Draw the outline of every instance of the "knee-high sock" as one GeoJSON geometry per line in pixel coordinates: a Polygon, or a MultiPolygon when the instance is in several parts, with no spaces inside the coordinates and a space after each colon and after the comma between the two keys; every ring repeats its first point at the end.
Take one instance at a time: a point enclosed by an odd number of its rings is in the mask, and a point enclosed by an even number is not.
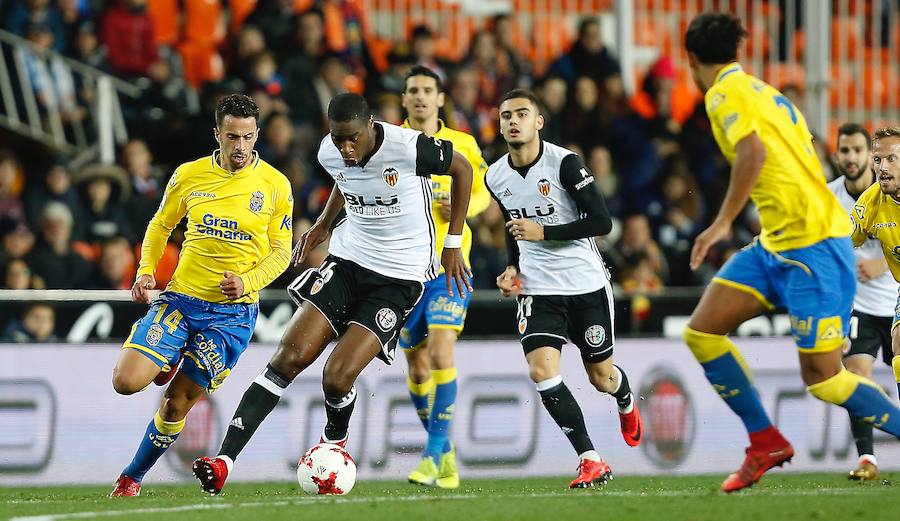
{"type": "Polygon", "coordinates": [[[859,417],[850,414],[850,427],[853,435],[857,450],[858,456],[869,455],[874,455],[873,430],[872,424],[859,417]]]}
{"type": "Polygon", "coordinates": [[[608,393],[616,399],[619,412],[625,414],[630,413],[633,409],[633,395],[625,372],[618,366],[613,365],[618,377],[619,385],[615,391],[608,393]]]}
{"type": "Polygon", "coordinates": [[[762,405],[757,391],[752,385],[746,363],[737,348],[726,336],[704,333],[685,327],[684,340],[703,368],[707,378],[717,392],[727,404],[741,419],[749,434],[772,427],[772,423],[762,405]]]}
{"type": "Polygon", "coordinates": [[[178,437],[185,424],[185,420],[170,422],[163,420],[158,410],[150,422],[133,459],[129,465],[123,470],[123,474],[130,477],[139,482],[141,481],[146,473],[178,437]]]}
{"type": "Polygon", "coordinates": [[[875,427],[900,438],[900,409],[889,400],[887,396],[880,387],[872,381],[843,369],[838,374],[826,380],[807,387],[811,394],[824,401],[842,406],[847,409],[850,414],[861,418],[875,427]]]}
{"type": "Polygon", "coordinates": [[[892,361],[892,365],[894,374],[898,389],[898,399],[900,399],[900,355],[898,355],[893,357],[892,361]]]}
{"type": "Polygon", "coordinates": [[[562,380],[562,376],[558,376],[539,382],[536,385],[544,405],[551,416],[567,437],[575,450],[580,455],[595,449],[588,435],[584,422],[582,410],[572,394],[562,380]]]}
{"type": "Polygon", "coordinates": [[[265,370],[255,378],[253,382],[244,394],[229,426],[218,455],[228,456],[233,463],[260,425],[277,404],[290,381],[268,365],[265,370]]]}
{"type": "Polygon", "coordinates": [[[435,383],[434,401],[431,410],[428,427],[428,440],[424,455],[432,457],[435,462],[439,464],[441,453],[450,451],[450,445],[448,433],[454,412],[457,393],[457,371],[455,367],[436,370],[432,370],[432,379],[435,383]]]}
{"type": "Polygon", "coordinates": [[[418,416],[427,433],[431,412],[431,406],[430,402],[433,398],[433,394],[435,390],[435,383],[433,378],[430,378],[424,382],[420,383],[415,383],[412,379],[408,377],[407,382],[411,400],[418,416]]]}
{"type": "Polygon", "coordinates": [[[325,439],[330,440],[339,441],[346,437],[349,429],[349,423],[354,407],[357,394],[355,387],[351,387],[350,391],[344,396],[325,396],[325,405],[327,421],[324,431],[325,439]]]}

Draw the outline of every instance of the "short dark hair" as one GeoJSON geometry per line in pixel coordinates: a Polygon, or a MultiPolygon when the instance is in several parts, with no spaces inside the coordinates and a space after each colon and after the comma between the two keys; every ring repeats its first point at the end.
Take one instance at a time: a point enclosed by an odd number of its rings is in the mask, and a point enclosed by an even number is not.
{"type": "Polygon", "coordinates": [[[888,127],[880,128],[875,131],[874,136],[873,142],[882,139],[891,137],[895,137],[900,138],[900,127],[895,126],[893,127],[888,127]]]}
{"type": "Polygon", "coordinates": [[[359,119],[366,122],[370,117],[370,109],[364,97],[358,94],[352,93],[343,93],[335,96],[330,102],[328,106],[327,113],[328,120],[334,122],[348,122],[354,119],[359,119]]]}
{"type": "Polygon", "coordinates": [[[239,118],[244,118],[253,117],[258,124],[260,116],[260,109],[251,97],[243,94],[231,94],[222,98],[216,106],[215,115],[217,126],[221,126],[224,120],[224,117],[228,115],[239,118]]]}
{"type": "Polygon", "coordinates": [[[518,88],[509,91],[501,98],[500,102],[501,104],[506,101],[512,99],[521,98],[528,99],[537,110],[538,114],[542,114],[542,107],[539,98],[530,89],[518,88]]]}
{"type": "Polygon", "coordinates": [[[731,14],[723,13],[704,13],[693,19],[686,32],[684,43],[687,51],[696,55],[701,63],[710,64],[728,63],[736,60],[738,47],[741,41],[748,35],[739,18],[731,14]]]}
{"type": "Polygon", "coordinates": [[[578,25],[577,35],[579,39],[583,37],[587,30],[589,26],[594,25],[599,25],[599,20],[594,16],[588,16],[581,19],[578,25]]]}
{"type": "Polygon", "coordinates": [[[424,38],[422,37],[430,38],[434,38],[434,34],[432,30],[426,25],[417,25],[412,29],[411,34],[410,40],[414,40],[418,38],[424,38]]]}
{"type": "Polygon", "coordinates": [[[867,148],[871,149],[871,137],[867,129],[863,126],[859,124],[850,122],[842,124],[838,129],[837,135],[838,139],[842,136],[846,135],[848,136],[856,134],[863,134],[867,148]]]}
{"type": "Polygon", "coordinates": [[[404,93],[406,90],[406,83],[411,77],[418,76],[426,76],[435,80],[438,92],[443,92],[444,89],[442,81],[439,75],[431,69],[425,66],[417,65],[412,67],[405,77],[404,82],[404,93]]]}

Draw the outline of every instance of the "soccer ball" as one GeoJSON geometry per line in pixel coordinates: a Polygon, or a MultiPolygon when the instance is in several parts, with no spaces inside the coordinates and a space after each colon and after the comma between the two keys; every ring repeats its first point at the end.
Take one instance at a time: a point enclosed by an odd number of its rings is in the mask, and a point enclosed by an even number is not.
{"type": "Polygon", "coordinates": [[[351,491],[355,483],[357,470],[354,460],[346,450],[336,444],[324,443],[319,443],[308,450],[299,461],[297,472],[297,478],[302,490],[307,494],[330,495],[344,495],[351,491]]]}

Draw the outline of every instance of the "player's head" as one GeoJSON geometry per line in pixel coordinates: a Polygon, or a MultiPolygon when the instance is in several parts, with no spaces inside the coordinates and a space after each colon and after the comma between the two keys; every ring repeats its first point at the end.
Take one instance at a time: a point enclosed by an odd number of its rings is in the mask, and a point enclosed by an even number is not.
{"type": "Polygon", "coordinates": [[[438,111],[444,104],[443,86],[440,77],[428,67],[418,65],[411,68],[405,78],[404,90],[401,97],[401,104],[411,119],[420,122],[424,122],[437,117],[438,111]]]}
{"type": "Polygon", "coordinates": [[[884,127],[875,131],[872,147],[872,157],[873,167],[882,192],[895,197],[900,195],[900,127],[884,127]]]}
{"type": "Polygon", "coordinates": [[[525,89],[514,89],[503,96],[500,106],[500,128],[501,134],[510,148],[520,148],[540,138],[538,130],[543,129],[544,121],[538,99],[532,91],[525,89]]]}
{"type": "Polygon", "coordinates": [[[332,141],[341,154],[346,166],[356,166],[371,150],[374,145],[373,121],[367,102],[362,96],[352,93],[343,93],[336,96],[330,101],[327,112],[330,129],[330,134],[332,141]]]}
{"type": "Polygon", "coordinates": [[[215,138],[219,145],[220,165],[227,170],[234,172],[247,166],[252,159],[254,147],[259,135],[258,123],[260,114],[260,110],[251,97],[241,94],[233,94],[223,97],[218,103],[215,111],[216,125],[214,132],[215,138]]]}
{"type": "Polygon", "coordinates": [[[839,171],[847,180],[854,181],[869,171],[871,140],[869,132],[861,125],[854,123],[845,123],[838,128],[837,149],[835,153],[835,158],[839,171]]]}
{"type": "Polygon", "coordinates": [[[736,60],[738,47],[743,39],[748,35],[739,18],[733,15],[725,13],[704,13],[693,19],[685,34],[684,45],[688,54],[691,71],[695,82],[700,90],[704,92],[709,89],[712,83],[701,70],[705,67],[713,67],[715,73],[718,65],[724,65],[736,60]]]}

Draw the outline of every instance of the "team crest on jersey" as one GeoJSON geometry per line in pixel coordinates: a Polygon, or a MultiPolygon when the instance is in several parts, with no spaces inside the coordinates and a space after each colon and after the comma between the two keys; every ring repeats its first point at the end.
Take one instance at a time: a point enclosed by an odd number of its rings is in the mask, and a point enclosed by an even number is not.
{"type": "Polygon", "coordinates": [[[249,206],[250,210],[254,212],[259,212],[262,208],[264,199],[264,195],[261,191],[257,191],[252,194],[249,206]]]}
{"type": "Polygon", "coordinates": [[[383,178],[386,183],[391,187],[395,187],[398,181],[399,177],[399,172],[394,168],[390,167],[383,170],[383,178]]]}
{"type": "Polygon", "coordinates": [[[518,321],[518,330],[520,334],[524,334],[527,328],[527,318],[523,317],[518,321]]]}
{"type": "Polygon", "coordinates": [[[317,294],[320,291],[327,281],[326,281],[322,278],[317,278],[313,284],[310,290],[310,294],[313,295],[317,294]]]}
{"type": "Polygon", "coordinates": [[[545,197],[548,197],[551,191],[551,186],[550,182],[546,179],[541,179],[538,183],[538,190],[541,195],[545,197]]]}
{"type": "Polygon", "coordinates": [[[381,308],[376,315],[376,321],[380,329],[385,332],[390,331],[397,323],[397,315],[391,308],[381,308]]]}
{"type": "Polygon", "coordinates": [[[594,347],[598,347],[603,344],[606,336],[605,330],[602,326],[598,325],[591,325],[585,332],[584,338],[586,342],[590,345],[594,347]]]}
{"type": "Polygon", "coordinates": [[[158,324],[152,324],[149,328],[146,337],[146,341],[149,346],[153,347],[158,345],[163,335],[163,328],[158,324]]]}

